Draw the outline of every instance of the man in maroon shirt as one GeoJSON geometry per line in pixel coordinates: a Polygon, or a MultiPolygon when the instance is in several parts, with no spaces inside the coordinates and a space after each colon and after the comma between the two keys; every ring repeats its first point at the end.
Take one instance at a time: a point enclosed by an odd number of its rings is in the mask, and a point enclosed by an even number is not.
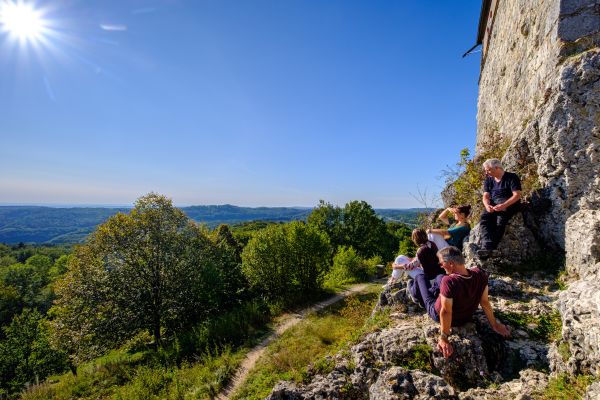
{"type": "Polygon", "coordinates": [[[440,323],[440,336],[438,342],[438,348],[447,359],[452,353],[453,348],[448,339],[450,332],[451,326],[458,326],[470,321],[480,304],[493,330],[504,337],[511,335],[508,328],[496,320],[488,296],[488,278],[486,273],[478,268],[467,269],[461,252],[458,248],[451,246],[438,251],[439,262],[447,275],[441,279],[439,297],[434,297],[431,291],[420,293],[431,318],[440,323]]]}

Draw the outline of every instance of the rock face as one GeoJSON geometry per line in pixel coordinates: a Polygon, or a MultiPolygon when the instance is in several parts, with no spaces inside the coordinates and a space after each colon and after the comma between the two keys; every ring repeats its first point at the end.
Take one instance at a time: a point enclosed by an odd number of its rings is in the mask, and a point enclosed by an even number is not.
{"type": "Polygon", "coordinates": [[[600,351],[600,76],[600,3],[596,0],[541,0],[537,2],[516,0],[499,3],[488,22],[488,32],[484,38],[485,50],[483,56],[478,105],[477,152],[487,151],[500,142],[508,142],[508,148],[502,159],[506,169],[521,174],[525,190],[532,193],[531,214],[525,217],[525,225],[531,229],[542,251],[552,248],[564,249],[567,272],[570,278],[568,289],[561,294],[557,304],[563,319],[562,343],[551,348],[548,355],[552,372],[599,374],[600,351]]]}
{"type": "MultiPolygon", "coordinates": [[[[548,375],[536,372],[532,368],[543,369],[548,367],[548,343],[533,339],[524,327],[513,326],[513,337],[506,341],[491,330],[487,318],[481,310],[476,313],[473,322],[460,327],[454,327],[449,339],[455,350],[450,359],[445,359],[437,349],[439,325],[430,319],[421,309],[406,298],[404,282],[385,286],[376,309],[383,311],[391,311],[392,322],[388,328],[368,334],[346,352],[340,353],[331,359],[335,365],[329,373],[322,374],[309,370],[309,381],[304,384],[281,382],[275,387],[268,398],[272,400],[295,399],[479,399],[492,398],[499,393],[511,398],[518,394],[533,393],[543,388],[548,380],[548,375]],[[497,388],[489,388],[493,382],[497,388]]],[[[496,311],[524,315],[538,316],[550,313],[555,299],[540,288],[548,283],[537,277],[530,281],[518,280],[507,277],[498,277],[489,280],[490,293],[496,311]]]]}
{"type": "MultiPolygon", "coordinates": [[[[538,242],[530,229],[525,225],[523,215],[519,213],[512,217],[507,226],[506,231],[498,247],[501,257],[501,264],[510,265],[518,265],[538,257],[542,251],[538,242]]],[[[481,248],[481,230],[478,223],[471,231],[468,239],[463,246],[463,251],[467,260],[473,260],[477,258],[476,251],[481,248]]],[[[499,267],[495,266],[493,273],[499,267]]]]}

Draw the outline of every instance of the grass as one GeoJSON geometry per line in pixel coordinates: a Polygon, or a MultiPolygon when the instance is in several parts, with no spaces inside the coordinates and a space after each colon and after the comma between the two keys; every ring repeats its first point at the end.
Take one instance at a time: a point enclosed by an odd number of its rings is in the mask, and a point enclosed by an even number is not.
{"type": "Polygon", "coordinates": [[[369,320],[373,307],[376,302],[380,288],[376,285],[370,285],[368,292],[351,296],[336,304],[310,316],[284,333],[280,338],[269,345],[264,356],[259,360],[256,366],[249,374],[244,386],[234,394],[234,399],[264,399],[279,380],[304,381],[307,377],[308,368],[314,360],[318,360],[312,366],[312,371],[323,373],[329,372],[334,366],[332,360],[325,357],[335,353],[357,340],[366,332],[384,326],[390,322],[386,313],[369,320]]]}
{"type": "Polygon", "coordinates": [[[550,380],[546,388],[539,398],[541,400],[577,400],[582,398],[587,388],[596,379],[589,375],[570,376],[566,374],[563,374],[550,380]]]}
{"type": "Polygon", "coordinates": [[[240,350],[233,352],[229,349],[225,349],[217,356],[208,354],[196,363],[183,362],[181,366],[166,367],[148,359],[148,355],[143,353],[130,354],[114,352],[110,355],[81,366],[76,377],[70,373],[50,378],[44,383],[31,387],[22,394],[22,400],[71,399],[113,399],[117,400],[142,399],[210,399],[223,388],[245,356],[247,350],[240,350]]]}
{"type": "Polygon", "coordinates": [[[402,358],[398,361],[398,365],[410,370],[419,370],[430,373],[438,373],[433,366],[433,362],[432,357],[433,349],[427,344],[423,343],[415,346],[408,352],[404,354],[402,358]]]}
{"type": "Polygon", "coordinates": [[[538,317],[523,313],[497,311],[497,317],[504,322],[515,327],[518,327],[528,332],[529,336],[533,339],[549,342],[557,341],[561,338],[562,330],[562,321],[559,312],[555,310],[547,314],[538,317]]]}
{"type": "Polygon", "coordinates": [[[558,352],[564,362],[568,361],[571,355],[570,346],[568,342],[561,342],[558,346],[558,352]]]}
{"type": "Polygon", "coordinates": [[[267,305],[256,302],[248,302],[229,312],[224,313],[189,330],[165,341],[166,345],[156,351],[149,346],[149,336],[142,333],[118,350],[114,350],[105,356],[79,366],[76,377],[70,373],[50,378],[44,383],[30,387],[22,395],[22,399],[155,399],[209,399],[221,390],[233,375],[249,349],[257,343],[267,330],[267,326],[270,316],[267,305]]]}

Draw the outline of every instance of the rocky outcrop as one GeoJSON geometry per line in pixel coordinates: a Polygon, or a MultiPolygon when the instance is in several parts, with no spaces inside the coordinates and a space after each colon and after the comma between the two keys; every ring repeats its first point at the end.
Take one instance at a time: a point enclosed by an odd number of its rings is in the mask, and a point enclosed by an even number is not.
{"type": "Polygon", "coordinates": [[[454,389],[441,378],[418,370],[410,371],[400,367],[393,367],[386,370],[379,376],[377,380],[369,389],[369,399],[374,400],[422,399],[457,399],[454,389]]]}
{"type": "Polygon", "coordinates": [[[597,0],[543,0],[539,2],[514,1],[500,2],[494,13],[493,24],[486,36],[479,91],[477,146],[478,154],[500,142],[508,142],[509,146],[502,159],[506,169],[520,174],[526,191],[531,194],[531,212],[525,216],[525,224],[532,230],[541,250],[564,249],[568,287],[559,297],[557,304],[562,320],[562,340],[549,348],[548,358],[553,373],[579,374],[584,373],[599,374],[600,352],[600,21],[600,5],[597,0]]]}
{"type": "Polygon", "coordinates": [[[530,369],[519,371],[519,378],[502,384],[497,387],[491,388],[479,388],[471,389],[459,395],[460,400],[498,399],[508,399],[523,400],[530,399],[539,394],[541,390],[547,386],[549,377],[544,373],[530,369]]]}
{"type": "Polygon", "coordinates": [[[557,347],[552,349],[550,357],[552,370],[558,373],[563,372],[570,374],[593,374],[600,377],[600,220],[600,210],[582,210],[570,217],[567,223],[566,247],[567,253],[566,262],[568,272],[572,280],[567,289],[559,295],[558,307],[563,318],[562,341],[562,351],[557,347]]]}
{"type": "MultiPolygon", "coordinates": [[[[542,250],[538,242],[530,229],[525,225],[522,213],[518,213],[512,217],[507,226],[506,231],[497,249],[501,255],[496,264],[489,264],[493,270],[489,272],[495,272],[503,266],[512,266],[522,264],[539,257],[542,250]]],[[[477,259],[476,251],[481,248],[481,231],[479,223],[471,231],[468,239],[463,246],[463,251],[467,260],[473,260],[477,259]]]]}
{"type": "Polygon", "coordinates": [[[600,399],[600,381],[591,384],[588,388],[585,395],[584,394],[583,400],[593,400],[600,399]]]}
{"type": "MultiPolygon", "coordinates": [[[[532,334],[533,330],[526,326],[512,326],[513,334],[507,341],[492,331],[483,312],[477,312],[473,322],[453,329],[449,339],[454,348],[454,354],[446,360],[437,349],[439,325],[431,320],[424,311],[406,297],[405,281],[391,285],[386,285],[381,293],[377,310],[390,313],[393,322],[390,327],[367,335],[349,349],[349,353],[342,352],[329,360],[334,366],[328,373],[322,374],[310,369],[308,382],[304,384],[281,382],[274,389],[268,399],[413,399],[446,398],[485,399],[497,390],[489,388],[490,384],[511,398],[517,393],[527,394],[544,387],[549,376],[531,370],[548,368],[548,351],[550,344],[532,334]],[[526,384],[536,383],[535,388],[525,388],[526,384]]],[[[551,278],[516,279],[506,276],[497,276],[488,281],[495,310],[514,315],[528,315],[534,318],[552,313],[556,295],[547,291],[551,278]]]]}

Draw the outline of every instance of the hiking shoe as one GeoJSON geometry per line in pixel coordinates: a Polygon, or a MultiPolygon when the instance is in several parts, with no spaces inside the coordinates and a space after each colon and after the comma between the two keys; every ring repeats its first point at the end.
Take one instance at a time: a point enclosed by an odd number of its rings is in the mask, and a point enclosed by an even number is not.
{"type": "Polygon", "coordinates": [[[418,300],[414,297],[412,293],[413,293],[414,281],[413,279],[409,279],[407,282],[406,290],[406,294],[409,299],[414,303],[418,305],[420,305],[418,300]]]}

